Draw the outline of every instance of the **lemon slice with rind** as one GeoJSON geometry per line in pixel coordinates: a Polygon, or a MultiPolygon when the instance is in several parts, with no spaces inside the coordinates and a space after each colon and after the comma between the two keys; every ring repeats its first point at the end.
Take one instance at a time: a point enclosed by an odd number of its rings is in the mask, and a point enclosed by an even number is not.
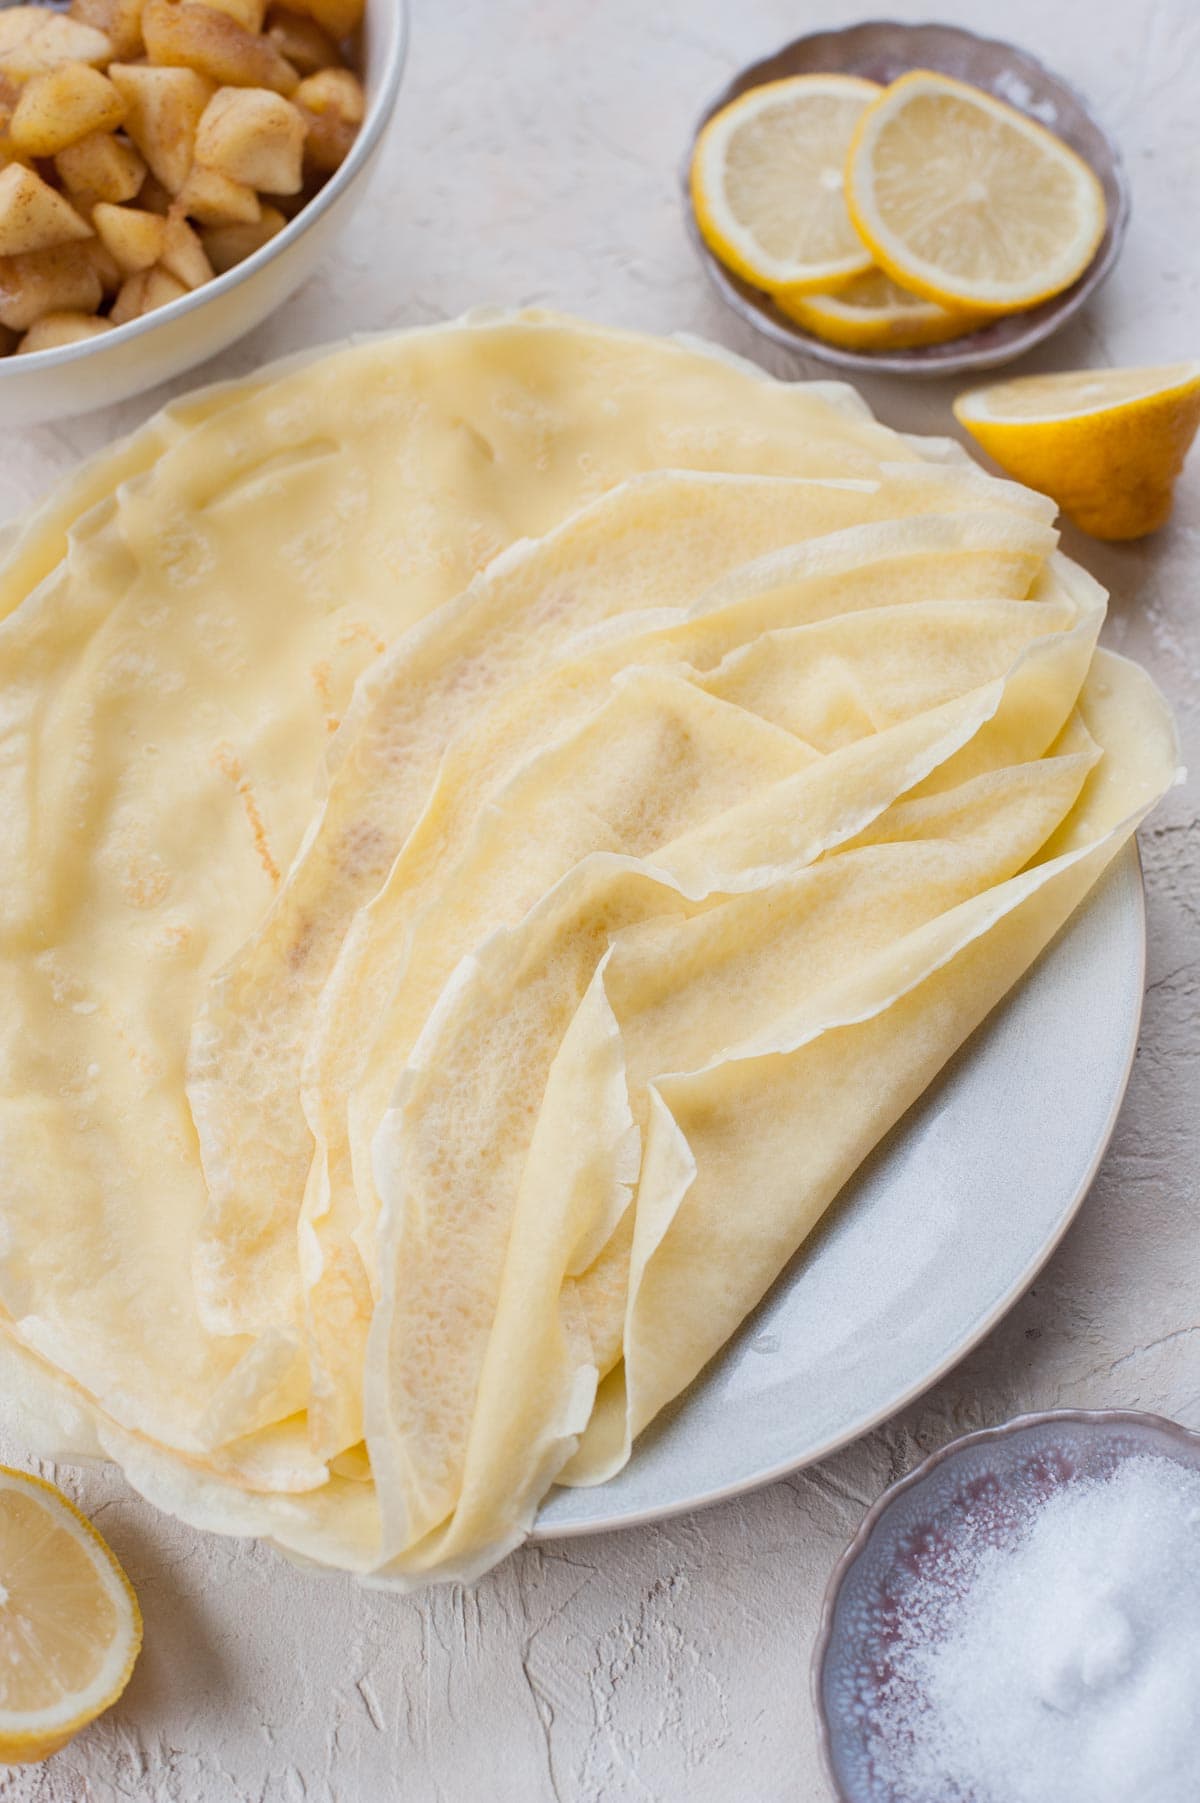
{"type": "Polygon", "coordinates": [[[934,344],[965,335],[991,316],[960,310],[950,310],[901,288],[881,270],[873,269],[853,279],[835,293],[776,295],[776,304],[785,315],[823,341],[840,347],[871,352],[934,344]]]}
{"type": "Polygon", "coordinates": [[[142,1621],[132,1587],[111,1551],[93,1527],[55,1487],[26,1473],[0,1466],[0,1763],[26,1763],[48,1757],[115,1701],[127,1684],[141,1645],[142,1621]]]}
{"type": "Polygon", "coordinates": [[[1093,171],[1067,145],[1034,120],[977,88],[937,73],[917,69],[895,81],[859,119],[848,154],[845,196],[854,225],[878,264],[901,285],[940,304],[997,313],[1030,307],[1070,286],[1092,261],[1106,227],[1104,191],[1093,171]]]}
{"type": "Polygon", "coordinates": [[[697,220],[707,245],[727,266],[750,283],[771,292],[833,287],[870,268],[872,261],[849,220],[843,189],[846,155],[857,121],[881,91],[876,84],[856,77],[831,74],[793,77],[752,88],[720,111],[702,128],[691,164],[691,193],[697,220]]]}
{"type": "Polygon", "coordinates": [[[1098,369],[1013,379],[968,392],[954,402],[955,417],[999,465],[1023,483],[1052,496],[1071,519],[1090,535],[1107,540],[1142,537],[1165,523],[1172,509],[1175,482],[1200,423],[1200,361],[1144,368],[1098,369]]]}

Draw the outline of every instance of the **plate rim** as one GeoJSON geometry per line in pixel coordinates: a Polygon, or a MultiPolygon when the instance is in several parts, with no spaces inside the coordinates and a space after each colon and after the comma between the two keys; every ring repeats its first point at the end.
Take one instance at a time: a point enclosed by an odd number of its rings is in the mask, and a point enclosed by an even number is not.
{"type": "MultiPolygon", "coordinates": [[[[544,1544],[646,1526],[707,1509],[766,1487],[825,1460],[870,1433],[924,1395],[963,1361],[1002,1321],[1041,1272],[1077,1218],[1110,1145],[1126,1095],[1136,1057],[1144,1009],[1147,966],[1146,905],[1145,881],[1139,842],[1135,833],[1102,873],[1100,882],[1124,868],[1130,877],[1136,948],[1136,1004],[1130,1014],[1128,1037],[1112,1099],[1091,1156],[1059,1221],[1009,1286],[957,1344],[928,1371],[890,1399],[847,1426],[832,1433],[811,1450],[688,1497],[584,1521],[557,1523],[536,1518],[526,1543],[544,1544]]],[[[1062,926],[1069,926],[1092,902],[1094,887],[1062,926]]],[[[1056,936],[1035,963],[1055,952],[1056,936]]],[[[1027,971],[1000,1002],[1030,978],[1027,971]]],[[[702,1371],[693,1382],[702,1386],[707,1376],[702,1371]]]]}

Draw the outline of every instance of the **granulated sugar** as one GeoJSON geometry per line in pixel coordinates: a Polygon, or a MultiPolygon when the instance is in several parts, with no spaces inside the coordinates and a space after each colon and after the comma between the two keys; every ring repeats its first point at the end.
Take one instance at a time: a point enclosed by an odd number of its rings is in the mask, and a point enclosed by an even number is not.
{"type": "Polygon", "coordinates": [[[888,1649],[890,1670],[869,1724],[873,1794],[905,1803],[1196,1803],[1200,1796],[1200,1474],[1162,1457],[1134,1457],[1117,1464],[1110,1477],[1067,1482],[1032,1507],[1002,1545],[995,1544],[995,1526],[961,1537],[935,1571],[919,1572],[905,1591],[888,1649]]]}

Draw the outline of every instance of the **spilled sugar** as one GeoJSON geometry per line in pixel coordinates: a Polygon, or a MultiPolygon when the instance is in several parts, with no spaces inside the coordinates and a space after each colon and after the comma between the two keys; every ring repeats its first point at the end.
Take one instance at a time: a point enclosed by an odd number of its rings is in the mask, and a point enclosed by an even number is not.
{"type": "Polygon", "coordinates": [[[895,1803],[1194,1803],[1200,1795],[1200,1474],[1168,1459],[1138,1456],[1120,1462],[1107,1477],[1071,1480],[1031,1506],[997,1540],[995,1519],[970,1521],[935,1565],[919,1569],[905,1588],[889,1634],[889,1671],[869,1715],[871,1795],[895,1803]]]}

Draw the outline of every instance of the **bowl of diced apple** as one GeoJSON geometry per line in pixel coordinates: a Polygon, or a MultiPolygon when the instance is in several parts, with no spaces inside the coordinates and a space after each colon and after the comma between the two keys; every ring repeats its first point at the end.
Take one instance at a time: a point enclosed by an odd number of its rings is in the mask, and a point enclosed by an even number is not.
{"type": "Polygon", "coordinates": [[[7,425],[49,420],[118,401],[191,368],[254,327],[306,279],[361,199],[397,97],[406,46],[406,0],[136,0],[71,0],[67,9],[0,2],[0,418],[7,425]]]}

